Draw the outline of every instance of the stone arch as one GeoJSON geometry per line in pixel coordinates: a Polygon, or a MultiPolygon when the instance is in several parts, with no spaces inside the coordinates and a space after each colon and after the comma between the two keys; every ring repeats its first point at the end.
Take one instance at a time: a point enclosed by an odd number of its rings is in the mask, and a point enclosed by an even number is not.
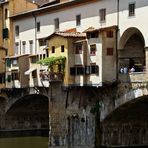
{"type": "Polygon", "coordinates": [[[148,104],[148,95],[144,94],[146,95],[142,96],[140,95],[129,101],[121,105],[108,115],[102,123],[102,141],[103,145],[112,145],[133,146],[140,145],[141,147],[148,144],[148,112],[147,108],[148,104]]]}
{"type": "Polygon", "coordinates": [[[145,42],[144,37],[140,30],[138,28],[132,27],[127,29],[126,29],[124,33],[122,35],[119,42],[119,48],[118,52],[119,62],[119,68],[125,66],[129,69],[130,69],[134,66],[136,70],[136,72],[142,72],[145,66],[145,42]]]}
{"type": "Polygon", "coordinates": [[[21,130],[31,129],[35,130],[35,129],[39,130],[40,129],[48,129],[49,125],[49,110],[48,97],[38,94],[34,94],[32,95],[28,95],[21,98],[16,101],[7,111],[5,116],[6,120],[5,126],[6,124],[7,129],[23,129],[21,130]]]}
{"type": "Polygon", "coordinates": [[[133,89],[132,89],[127,92],[120,97],[114,100],[114,103],[112,103],[113,106],[110,105],[112,104],[106,104],[102,105],[107,107],[105,108],[109,109],[107,110],[103,107],[102,106],[101,113],[101,121],[103,121],[111,114],[117,109],[121,107],[125,104],[127,104],[136,100],[138,100],[144,97],[148,96],[148,88],[146,87],[141,87],[133,89]],[[107,106],[109,105],[110,107],[107,106]]]}
{"type": "Polygon", "coordinates": [[[125,44],[126,44],[130,37],[134,34],[138,34],[140,36],[141,40],[143,40],[145,46],[145,40],[143,35],[139,29],[134,27],[129,27],[131,28],[126,29],[122,35],[121,36],[119,42],[119,49],[124,49],[125,44]]]}

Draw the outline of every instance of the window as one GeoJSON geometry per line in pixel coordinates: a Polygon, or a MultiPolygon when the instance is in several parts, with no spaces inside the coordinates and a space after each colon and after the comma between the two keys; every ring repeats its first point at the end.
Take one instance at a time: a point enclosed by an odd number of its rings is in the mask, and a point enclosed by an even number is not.
{"type": "Polygon", "coordinates": [[[54,19],[55,30],[57,30],[55,31],[59,30],[59,18],[55,18],[57,19],[54,19]]]}
{"type": "Polygon", "coordinates": [[[36,63],[38,60],[38,56],[32,56],[31,59],[31,63],[36,63]]]}
{"type": "Polygon", "coordinates": [[[129,16],[134,16],[135,14],[135,3],[131,3],[130,5],[129,3],[129,16]]]}
{"type": "Polygon", "coordinates": [[[15,35],[18,36],[19,36],[19,26],[17,24],[15,27],[15,35]]]}
{"type": "Polygon", "coordinates": [[[77,43],[75,47],[75,54],[82,54],[82,44],[81,43],[77,43]]]}
{"type": "Polygon", "coordinates": [[[17,80],[19,80],[19,72],[17,71],[12,71],[11,77],[12,79],[12,81],[17,80]]]}
{"type": "Polygon", "coordinates": [[[37,71],[35,69],[32,73],[32,77],[35,78],[37,78],[37,71]]]}
{"type": "Polygon", "coordinates": [[[96,65],[91,65],[90,68],[90,73],[93,74],[98,74],[99,70],[99,67],[96,65]]]}
{"type": "Polygon", "coordinates": [[[18,64],[18,63],[17,59],[13,59],[12,62],[12,64],[13,66],[18,64]]]}
{"type": "Polygon", "coordinates": [[[44,53],[43,55],[43,59],[45,59],[46,55],[44,53]]]}
{"type": "Polygon", "coordinates": [[[5,73],[0,73],[0,84],[5,83],[5,73]]]}
{"type": "Polygon", "coordinates": [[[113,38],[113,31],[111,30],[107,31],[106,34],[107,38],[113,38]]]}
{"type": "Polygon", "coordinates": [[[55,53],[55,46],[52,46],[52,53],[55,53]]]}
{"type": "Polygon", "coordinates": [[[76,26],[80,26],[81,24],[81,15],[76,15],[76,26]]]}
{"type": "Polygon", "coordinates": [[[95,54],[96,56],[96,45],[94,44],[95,45],[90,45],[90,55],[94,56],[95,54]]]}
{"type": "Polygon", "coordinates": [[[11,67],[11,59],[6,59],[6,63],[7,67],[11,67]]]}
{"type": "Polygon", "coordinates": [[[93,31],[95,32],[87,33],[87,37],[88,39],[91,38],[97,38],[98,36],[98,31],[93,31]]]}
{"type": "Polygon", "coordinates": [[[22,45],[23,53],[24,55],[26,51],[26,41],[22,41],[22,45]]]}
{"type": "Polygon", "coordinates": [[[109,56],[113,55],[113,48],[107,48],[107,55],[109,56]]]}
{"type": "Polygon", "coordinates": [[[8,17],[8,9],[6,7],[5,12],[5,19],[9,18],[8,17]]]}
{"type": "Polygon", "coordinates": [[[8,34],[9,34],[8,28],[4,28],[3,31],[3,39],[4,39],[8,38],[8,34]]]}
{"type": "Polygon", "coordinates": [[[33,54],[33,40],[30,40],[29,43],[30,54],[33,54]]]}
{"type": "Polygon", "coordinates": [[[106,20],[106,9],[100,9],[99,14],[100,12],[100,22],[105,22],[106,20]]]}
{"type": "Polygon", "coordinates": [[[89,66],[87,66],[83,67],[85,66],[80,66],[70,67],[70,75],[79,75],[92,74],[98,74],[99,73],[99,69],[98,65],[93,64],[89,66]]]}
{"type": "Polygon", "coordinates": [[[61,48],[61,52],[64,52],[64,45],[62,45],[61,48]]]}
{"type": "Polygon", "coordinates": [[[37,22],[36,26],[37,24],[37,32],[40,32],[40,22],[37,22]]]}
{"type": "Polygon", "coordinates": [[[42,60],[42,54],[40,54],[40,60],[42,60]]]}
{"type": "Polygon", "coordinates": [[[16,42],[15,45],[15,54],[18,54],[19,50],[19,42],[16,42]]]}
{"type": "Polygon", "coordinates": [[[84,67],[80,66],[76,67],[76,73],[77,75],[81,75],[85,74],[84,71],[85,70],[84,67]]]}
{"type": "Polygon", "coordinates": [[[46,40],[44,39],[39,39],[39,46],[46,46],[46,40]]]}
{"type": "Polygon", "coordinates": [[[81,75],[85,74],[85,68],[82,66],[77,66],[75,67],[70,67],[70,75],[81,75]]]}
{"type": "Polygon", "coordinates": [[[49,52],[47,48],[46,51],[46,57],[49,57],[49,52]]]}

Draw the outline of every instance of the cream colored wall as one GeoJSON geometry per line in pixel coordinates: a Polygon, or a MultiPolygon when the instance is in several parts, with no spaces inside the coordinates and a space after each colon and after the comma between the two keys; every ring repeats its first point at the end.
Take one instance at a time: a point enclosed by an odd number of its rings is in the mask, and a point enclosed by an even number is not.
{"type": "Polygon", "coordinates": [[[102,33],[102,58],[103,56],[102,65],[102,82],[111,82],[115,80],[116,78],[116,38],[115,40],[116,36],[115,29],[114,31],[114,37],[112,38],[106,38],[106,33],[104,30],[102,33]],[[107,55],[107,48],[111,48],[115,49],[113,51],[113,55],[107,55]]]}

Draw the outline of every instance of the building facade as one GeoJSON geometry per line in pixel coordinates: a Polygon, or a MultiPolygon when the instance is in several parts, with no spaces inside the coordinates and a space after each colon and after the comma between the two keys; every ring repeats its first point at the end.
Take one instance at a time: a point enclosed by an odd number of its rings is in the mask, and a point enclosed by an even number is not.
{"type": "MultiPolygon", "coordinates": [[[[0,73],[5,73],[5,80],[7,80],[4,84],[6,88],[32,88],[53,87],[49,96],[50,127],[51,129],[49,142],[51,147],[54,146],[93,146],[94,142],[94,116],[90,114],[91,107],[86,107],[89,102],[90,98],[95,98],[96,94],[90,89],[99,88],[100,93],[104,91],[115,82],[126,83],[140,83],[147,82],[148,56],[148,39],[147,20],[148,2],[145,0],[97,0],[72,0],[50,1],[43,4],[38,1],[33,2],[23,0],[19,6],[19,0],[11,0],[1,4],[0,12],[2,16],[6,16],[0,21],[1,33],[4,37],[0,39],[1,44],[0,53],[1,59],[6,59],[6,66],[0,67],[0,73]],[[49,65],[42,65],[40,61],[52,58],[56,58],[62,56],[66,57],[64,73],[64,77],[58,77],[55,72],[61,72],[60,64],[55,66],[54,76],[50,76],[51,68],[49,65]],[[61,85],[58,86],[57,77],[63,80],[61,85]],[[78,140],[77,135],[86,137],[78,140]],[[76,93],[70,94],[73,87],[76,93]],[[86,125],[89,128],[84,132],[83,130],[86,125]],[[88,99],[82,101],[82,95],[88,99]],[[73,104],[75,98],[77,98],[77,103],[73,104]],[[92,142],[86,136],[91,136],[92,142]],[[79,92],[79,101],[77,97],[77,92],[79,92]],[[66,125],[60,124],[62,120],[66,125]],[[68,102],[68,96],[72,99],[68,102]],[[71,135],[71,130],[74,134],[74,136],[71,135]],[[74,127],[80,127],[75,130],[74,127]],[[81,103],[84,106],[81,108],[81,103]],[[70,104],[68,109],[68,103],[70,104]]],[[[123,91],[116,89],[117,98],[121,96],[118,91],[123,91]]],[[[109,144],[104,137],[103,145],[109,144]]],[[[105,112],[112,109],[104,107],[105,112]]],[[[111,104],[116,107],[116,101],[111,104]]],[[[101,120],[106,115],[101,114],[101,120]]],[[[124,145],[124,140],[119,142],[124,145]]],[[[111,98],[111,91],[108,98],[111,98]]],[[[124,89],[126,93],[127,86],[124,89]]],[[[134,97],[140,96],[141,93],[134,97]]],[[[114,98],[106,103],[111,102],[114,98]]]]}

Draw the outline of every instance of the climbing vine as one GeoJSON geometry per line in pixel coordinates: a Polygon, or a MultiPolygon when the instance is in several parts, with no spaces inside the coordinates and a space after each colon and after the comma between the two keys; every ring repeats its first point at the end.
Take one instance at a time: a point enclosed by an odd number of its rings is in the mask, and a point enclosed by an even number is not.
{"type": "Polygon", "coordinates": [[[61,72],[64,72],[65,66],[66,57],[64,56],[53,57],[55,56],[51,57],[48,57],[44,59],[37,62],[39,64],[49,66],[47,67],[51,70],[49,71],[53,71],[54,70],[54,66],[56,65],[60,65],[61,67],[61,72]]]}

